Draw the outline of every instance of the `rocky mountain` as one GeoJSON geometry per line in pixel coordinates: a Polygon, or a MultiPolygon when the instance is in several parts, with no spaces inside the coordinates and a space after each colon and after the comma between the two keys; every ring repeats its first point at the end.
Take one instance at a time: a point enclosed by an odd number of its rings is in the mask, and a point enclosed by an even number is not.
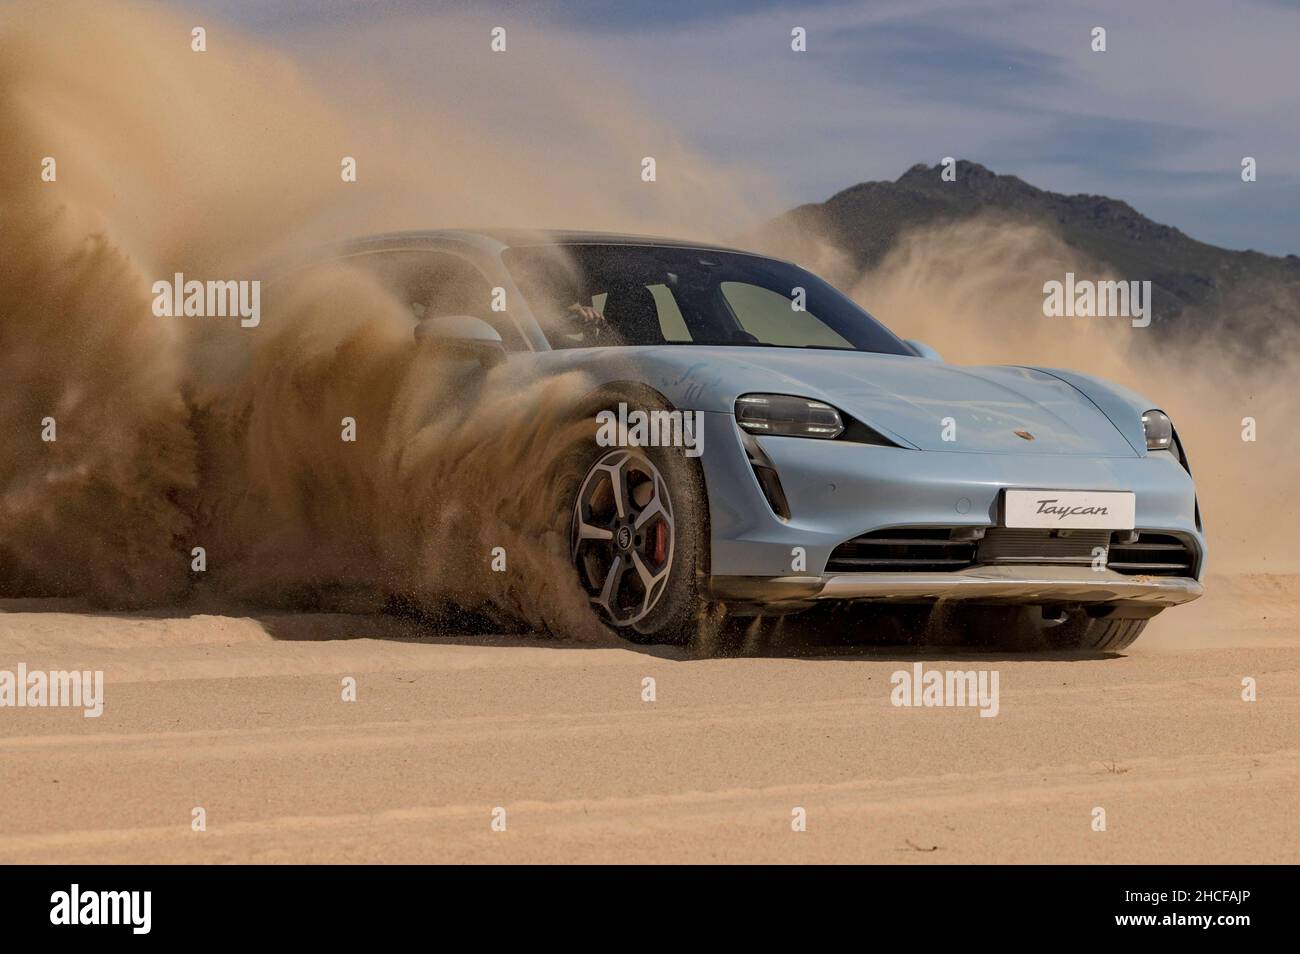
{"type": "Polygon", "coordinates": [[[1176,228],[1150,220],[1125,202],[1098,195],[1068,195],[1042,190],[1012,175],[999,175],[976,162],[957,161],[955,181],[943,181],[940,166],[915,165],[893,182],[864,182],[841,191],[824,202],[800,206],[766,224],[754,238],[763,249],[778,248],[794,235],[820,237],[847,255],[856,269],[867,270],[877,265],[907,230],[991,213],[1049,225],[1071,247],[1079,249],[1086,258],[1128,280],[1152,280],[1154,324],[1203,331],[1232,329],[1262,346],[1279,324],[1291,329],[1300,324],[1300,256],[1276,257],[1253,251],[1232,251],[1197,241],[1176,228]],[[1172,324],[1169,319],[1185,314],[1191,320],[1172,324]]]}

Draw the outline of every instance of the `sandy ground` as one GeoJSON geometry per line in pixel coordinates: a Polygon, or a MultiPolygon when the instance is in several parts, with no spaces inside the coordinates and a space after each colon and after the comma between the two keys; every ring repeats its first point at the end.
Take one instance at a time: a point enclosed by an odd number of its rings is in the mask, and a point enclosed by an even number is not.
{"type": "Polygon", "coordinates": [[[402,619],[320,615],[99,614],[60,601],[0,601],[0,668],[104,669],[107,704],[98,720],[64,709],[0,709],[0,862],[746,862],[1296,862],[1300,854],[1300,576],[1213,577],[1203,601],[1162,615],[1126,655],[1089,659],[755,645],[745,658],[695,659],[675,650],[477,637],[433,638],[402,619]],[[928,667],[998,670],[1001,713],[982,719],[974,709],[891,707],[889,675],[919,659],[928,667]],[[1258,702],[1240,699],[1244,676],[1258,680],[1258,702]],[[344,676],[358,680],[357,702],[340,700],[344,676]],[[793,808],[806,809],[807,831],[791,831],[793,808]],[[1093,808],[1106,809],[1107,831],[1091,830],[1093,808]],[[656,679],[656,702],[641,701],[646,676],[656,679]],[[492,831],[491,812],[505,807],[506,831],[492,831]],[[196,806],[206,809],[206,832],[190,828],[196,806]]]}

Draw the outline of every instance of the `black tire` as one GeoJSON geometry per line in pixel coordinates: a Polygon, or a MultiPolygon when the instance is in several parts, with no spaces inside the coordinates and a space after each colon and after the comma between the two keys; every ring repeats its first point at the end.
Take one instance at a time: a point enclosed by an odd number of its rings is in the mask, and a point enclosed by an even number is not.
{"type": "Polygon", "coordinates": [[[1068,611],[1064,620],[1059,622],[1046,618],[1039,606],[957,606],[950,604],[937,609],[932,617],[927,642],[951,646],[967,646],[975,649],[1029,653],[1049,651],[1092,653],[1106,653],[1122,651],[1133,643],[1143,631],[1154,611],[1102,606],[1087,610],[1075,608],[1068,611]]]}
{"type": "Polygon", "coordinates": [[[1083,613],[1071,614],[1067,621],[1044,631],[1045,640],[1053,649],[1088,652],[1116,652],[1126,649],[1142,634],[1150,618],[1118,618],[1114,617],[1092,618],[1083,613]]]}
{"type": "MultiPolygon", "coordinates": [[[[574,450],[569,459],[566,497],[574,566],[581,586],[592,597],[602,565],[586,551],[604,542],[585,545],[580,551],[577,538],[577,505],[595,466],[623,451],[632,457],[627,466],[638,467],[637,459],[644,459],[657,471],[667,493],[667,506],[671,513],[671,551],[665,580],[646,615],[629,622],[620,622],[595,603],[592,608],[602,622],[623,638],[640,643],[663,643],[684,645],[701,638],[705,641],[721,626],[722,611],[708,597],[709,561],[710,556],[708,506],[701,469],[697,459],[688,457],[680,447],[600,447],[593,439],[574,450]]],[[[646,407],[646,402],[628,403],[633,407],[646,407]]],[[[632,578],[630,585],[634,590],[640,581],[632,578]]]]}

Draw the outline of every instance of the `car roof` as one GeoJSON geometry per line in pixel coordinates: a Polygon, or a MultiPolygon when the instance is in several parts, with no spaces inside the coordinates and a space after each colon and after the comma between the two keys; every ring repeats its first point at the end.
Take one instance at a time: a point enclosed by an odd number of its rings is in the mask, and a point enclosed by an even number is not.
{"type": "Polygon", "coordinates": [[[520,247],[557,244],[636,245],[699,249],[752,255],[756,253],[709,242],[677,239],[660,236],[582,230],[536,229],[442,229],[438,230],[416,230],[360,237],[346,244],[355,247],[389,247],[402,244],[413,245],[449,240],[465,242],[481,246],[490,242],[502,247],[520,247]]]}

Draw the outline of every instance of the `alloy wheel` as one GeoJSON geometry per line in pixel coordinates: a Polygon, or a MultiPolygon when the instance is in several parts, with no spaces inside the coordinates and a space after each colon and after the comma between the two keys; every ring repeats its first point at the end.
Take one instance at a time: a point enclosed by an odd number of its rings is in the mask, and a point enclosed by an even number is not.
{"type": "Polygon", "coordinates": [[[672,563],[675,532],[672,503],[667,484],[657,468],[643,453],[634,449],[620,449],[608,453],[593,464],[582,483],[575,503],[572,526],[572,555],[582,583],[591,600],[606,619],[617,626],[630,626],[645,618],[655,607],[666,589],[672,563]]]}

